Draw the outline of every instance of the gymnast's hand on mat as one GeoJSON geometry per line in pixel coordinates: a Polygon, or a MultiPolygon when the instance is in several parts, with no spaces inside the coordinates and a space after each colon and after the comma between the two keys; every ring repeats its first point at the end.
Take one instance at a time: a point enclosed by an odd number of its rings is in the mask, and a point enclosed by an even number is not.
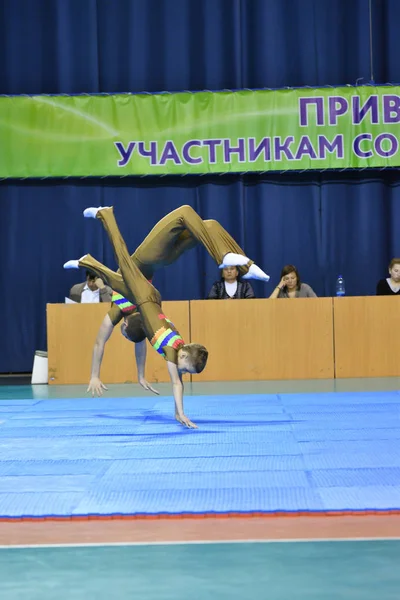
{"type": "Polygon", "coordinates": [[[191,428],[197,429],[199,427],[191,421],[190,420],[189,418],[184,415],[180,415],[177,413],[175,413],[175,416],[176,420],[186,427],[191,428]]]}
{"type": "Polygon", "coordinates": [[[157,395],[159,395],[159,392],[150,385],[145,378],[140,378],[139,380],[139,384],[146,390],[148,390],[152,392],[157,395]]]}
{"type": "Polygon", "coordinates": [[[108,388],[102,383],[100,379],[96,377],[93,377],[90,379],[89,386],[86,392],[90,392],[94,398],[95,394],[100,397],[103,393],[103,390],[108,390],[108,388]]]}

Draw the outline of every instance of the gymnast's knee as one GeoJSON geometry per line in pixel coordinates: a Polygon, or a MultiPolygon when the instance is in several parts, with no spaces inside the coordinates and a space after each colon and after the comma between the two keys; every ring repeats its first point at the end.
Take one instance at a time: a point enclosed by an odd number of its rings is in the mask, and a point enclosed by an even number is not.
{"type": "Polygon", "coordinates": [[[204,223],[207,228],[211,230],[216,229],[220,227],[220,225],[217,220],[212,219],[208,219],[210,220],[204,220],[204,223]]]}
{"type": "Polygon", "coordinates": [[[186,217],[194,214],[195,212],[193,208],[189,205],[183,205],[177,209],[177,211],[181,217],[185,218],[186,217]]]}

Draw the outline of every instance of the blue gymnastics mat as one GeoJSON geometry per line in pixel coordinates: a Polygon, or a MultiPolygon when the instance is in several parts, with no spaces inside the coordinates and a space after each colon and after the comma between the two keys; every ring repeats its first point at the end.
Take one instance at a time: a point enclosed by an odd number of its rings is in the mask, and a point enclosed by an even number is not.
{"type": "Polygon", "coordinates": [[[185,399],[185,413],[198,424],[199,430],[186,430],[173,420],[173,399],[169,397],[33,400],[1,400],[0,405],[0,518],[14,518],[133,515],[234,513],[400,511],[400,392],[390,391],[316,394],[190,396],[185,399]]]}

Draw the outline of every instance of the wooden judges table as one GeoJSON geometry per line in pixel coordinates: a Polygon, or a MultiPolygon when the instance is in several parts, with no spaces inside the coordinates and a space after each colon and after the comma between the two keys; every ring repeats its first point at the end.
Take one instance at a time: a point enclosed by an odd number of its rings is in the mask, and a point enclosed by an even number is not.
{"type": "MultiPolygon", "coordinates": [[[[210,352],[207,367],[202,374],[193,376],[193,381],[276,380],[395,376],[400,376],[400,348],[398,299],[393,297],[351,297],[339,298],[298,299],[294,302],[264,299],[247,301],[219,301],[163,302],[164,313],[173,321],[185,340],[204,344],[210,352]]],[[[109,304],[48,304],[47,309],[49,384],[88,384],[93,346],[100,325],[109,308],[109,304]]],[[[100,378],[106,383],[137,382],[133,345],[123,338],[118,325],[106,345],[100,378]]],[[[146,376],[150,382],[166,382],[168,377],[165,361],[148,346],[146,376]]]]}
{"type": "MultiPolygon", "coordinates": [[[[93,348],[99,328],[104,317],[110,308],[110,304],[101,303],[97,304],[47,304],[47,324],[49,384],[88,384],[90,377],[93,348]]],[[[115,328],[106,345],[101,370],[101,378],[104,383],[126,383],[137,382],[137,376],[134,349],[134,345],[126,340],[119,331],[122,321],[115,328]]],[[[185,340],[189,339],[189,302],[163,302],[163,310],[176,326],[185,340]]],[[[169,380],[164,359],[148,345],[146,371],[146,376],[149,381],[156,382],[164,382],[169,380]]]]}

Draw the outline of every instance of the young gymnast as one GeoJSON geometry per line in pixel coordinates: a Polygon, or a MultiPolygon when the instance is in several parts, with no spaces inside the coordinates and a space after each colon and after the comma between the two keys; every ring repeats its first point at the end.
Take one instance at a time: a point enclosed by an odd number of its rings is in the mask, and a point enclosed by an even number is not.
{"type": "MultiPolygon", "coordinates": [[[[111,308],[105,316],[99,328],[94,345],[92,354],[91,375],[87,392],[91,393],[93,397],[96,395],[100,397],[107,388],[102,382],[100,378],[100,372],[106,344],[117,325],[122,321],[121,328],[121,332],[127,340],[135,343],[135,354],[138,382],[143,388],[152,392],[158,395],[159,392],[150,385],[145,376],[145,369],[147,353],[146,338],[141,317],[137,307],[117,292],[113,291],[111,308]]],[[[133,260],[134,255],[130,256],[133,260]]]]}
{"type": "Polygon", "coordinates": [[[165,358],[172,385],[175,404],[175,418],[182,424],[191,428],[198,427],[184,414],[183,403],[183,390],[182,373],[201,373],[206,366],[208,351],[204,346],[194,343],[186,344],[172,323],[162,312],[160,294],[149,281],[157,269],[172,263],[185,251],[201,242],[220,267],[237,266],[243,279],[257,279],[268,281],[270,277],[245,256],[242,250],[218,222],[213,220],[203,221],[197,213],[189,206],[182,206],[167,215],[155,226],[136,251],[134,257],[130,256],[115,219],[112,207],[89,208],[84,211],[85,218],[97,218],[101,220],[107,232],[115,253],[119,267],[120,273],[112,271],[89,255],[65,263],[64,268],[86,268],[103,278],[111,288],[137,307],[140,314],[145,334],[153,348],[165,358]]]}

